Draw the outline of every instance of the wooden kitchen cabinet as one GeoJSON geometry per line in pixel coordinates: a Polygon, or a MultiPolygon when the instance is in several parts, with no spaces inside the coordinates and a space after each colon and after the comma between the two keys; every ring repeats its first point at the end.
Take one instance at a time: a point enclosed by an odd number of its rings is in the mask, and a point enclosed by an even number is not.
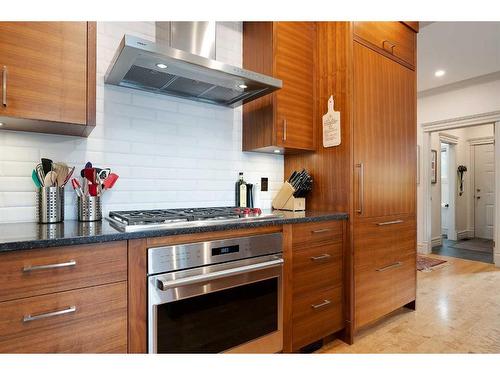
{"type": "Polygon", "coordinates": [[[100,353],[109,352],[126,353],[128,348],[127,304],[127,241],[118,241],[99,244],[81,245],[53,248],[7,252],[0,255],[0,282],[2,286],[0,294],[0,353],[100,353]]]}
{"type": "Polygon", "coordinates": [[[417,23],[399,22],[317,22],[317,107],[315,111],[315,132],[318,146],[316,152],[291,155],[285,155],[285,176],[294,170],[306,168],[314,178],[315,186],[307,199],[308,209],[345,211],[350,213],[346,239],[347,247],[345,264],[345,340],[351,343],[356,332],[402,306],[415,308],[416,288],[416,84],[415,64],[417,23]],[[335,98],[335,109],[340,112],[342,141],[338,147],[322,148],[321,115],[326,112],[329,95],[335,98]]]}
{"type": "Polygon", "coordinates": [[[244,105],[243,110],[243,151],[274,152],[278,150],[286,153],[313,150],[315,146],[314,122],[314,100],[316,27],[314,22],[243,22],[243,68],[273,76],[283,81],[283,88],[274,93],[244,105]]]}
{"type": "Polygon", "coordinates": [[[2,89],[1,91],[0,120],[3,124],[2,129],[18,130],[59,134],[84,136],[88,135],[95,125],[96,65],[96,22],[0,22],[0,64],[2,89]]]}
{"type": "Polygon", "coordinates": [[[284,352],[295,352],[307,345],[315,342],[343,329],[345,325],[344,316],[344,251],[345,221],[322,221],[324,222],[284,225],[284,237],[285,277],[284,348],[284,352]]]}
{"type": "Polygon", "coordinates": [[[416,204],[415,198],[416,190],[416,105],[416,91],[414,71],[354,41],[353,98],[354,102],[353,145],[354,152],[355,182],[356,189],[355,196],[356,217],[372,217],[414,213],[416,204]]]}
{"type": "Polygon", "coordinates": [[[0,303],[0,353],[127,353],[127,286],[125,281],[117,283],[15,300],[0,303]]]}
{"type": "Polygon", "coordinates": [[[379,52],[393,59],[402,64],[412,68],[416,67],[416,34],[409,24],[394,21],[392,22],[354,22],[354,30],[355,40],[361,43],[368,43],[367,46],[374,47],[379,52]]]}

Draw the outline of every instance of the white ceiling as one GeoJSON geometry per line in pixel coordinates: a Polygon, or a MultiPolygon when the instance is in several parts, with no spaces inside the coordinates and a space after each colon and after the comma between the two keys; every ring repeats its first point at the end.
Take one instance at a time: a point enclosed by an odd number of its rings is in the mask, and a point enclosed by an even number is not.
{"type": "Polygon", "coordinates": [[[417,52],[418,50],[417,71],[418,78],[417,85],[419,92],[445,85],[500,71],[500,22],[433,22],[423,24],[418,35],[417,52]],[[447,73],[441,77],[434,77],[435,70],[443,69],[447,73]]]}

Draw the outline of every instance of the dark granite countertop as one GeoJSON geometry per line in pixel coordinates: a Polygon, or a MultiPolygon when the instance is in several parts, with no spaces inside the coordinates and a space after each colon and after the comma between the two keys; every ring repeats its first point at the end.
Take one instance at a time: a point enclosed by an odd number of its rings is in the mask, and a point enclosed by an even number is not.
{"type": "Polygon", "coordinates": [[[178,235],[248,228],[253,228],[294,223],[311,222],[331,220],[345,220],[349,217],[346,213],[324,211],[289,212],[279,211],[284,217],[250,222],[223,223],[207,226],[198,226],[182,228],[172,228],[157,230],[147,230],[136,232],[122,232],[111,226],[107,220],[84,223],[72,220],[68,220],[62,223],[54,224],[22,223],[12,223],[0,224],[0,252],[49,247],[96,243],[121,240],[178,235]]]}

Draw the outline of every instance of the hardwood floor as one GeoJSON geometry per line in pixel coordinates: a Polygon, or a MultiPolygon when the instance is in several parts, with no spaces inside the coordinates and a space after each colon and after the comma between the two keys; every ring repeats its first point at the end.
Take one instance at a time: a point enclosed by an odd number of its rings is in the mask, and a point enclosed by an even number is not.
{"type": "Polygon", "coordinates": [[[500,269],[491,264],[437,255],[430,256],[448,261],[443,266],[439,266],[431,272],[418,272],[417,287],[417,310],[413,311],[404,308],[397,311],[377,324],[362,331],[355,338],[355,343],[350,346],[337,339],[321,348],[317,353],[500,353],[500,294],[497,289],[500,284],[500,269]]]}

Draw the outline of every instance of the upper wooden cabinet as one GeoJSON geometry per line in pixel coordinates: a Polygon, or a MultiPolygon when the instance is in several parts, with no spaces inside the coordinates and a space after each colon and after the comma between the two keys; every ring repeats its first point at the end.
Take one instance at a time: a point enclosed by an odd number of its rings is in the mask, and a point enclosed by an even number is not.
{"type": "Polygon", "coordinates": [[[401,22],[354,22],[354,30],[355,38],[358,42],[365,43],[367,42],[385,55],[411,68],[415,68],[416,64],[416,32],[408,25],[401,22]]]}
{"type": "Polygon", "coordinates": [[[243,151],[274,152],[278,150],[282,152],[297,152],[303,150],[314,150],[315,144],[313,125],[314,119],[314,93],[316,26],[314,22],[243,22],[243,68],[276,77],[283,81],[283,88],[274,93],[244,105],[243,114],[243,151]]]}
{"type": "Polygon", "coordinates": [[[20,130],[38,132],[87,136],[95,125],[96,59],[96,22],[0,22],[0,49],[1,91],[0,120],[3,124],[2,129],[20,130]]]}

